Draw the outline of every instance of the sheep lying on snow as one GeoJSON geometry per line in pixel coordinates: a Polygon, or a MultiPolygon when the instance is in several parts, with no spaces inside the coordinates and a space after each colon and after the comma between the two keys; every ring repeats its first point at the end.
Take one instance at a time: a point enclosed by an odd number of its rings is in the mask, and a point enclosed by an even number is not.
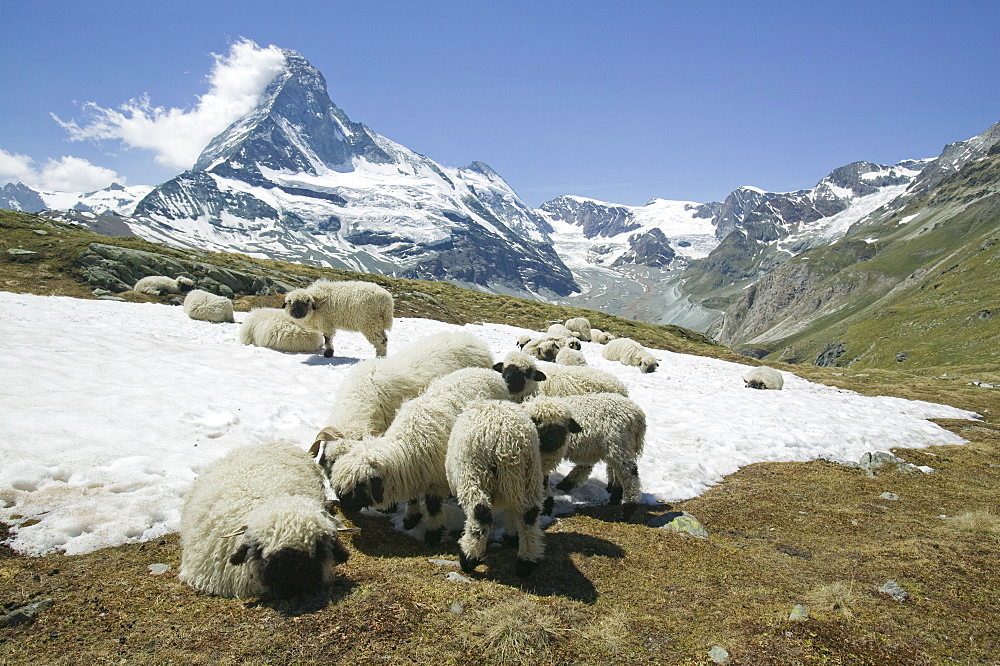
{"type": "Polygon", "coordinates": [[[607,343],[602,353],[605,359],[622,363],[629,366],[638,366],[643,373],[653,373],[658,367],[658,361],[650,352],[637,342],[629,338],[618,338],[607,343]]]}
{"type": "Polygon", "coordinates": [[[339,386],[328,426],[318,434],[311,452],[330,464],[346,451],[327,445],[332,441],[344,442],[363,438],[367,435],[380,435],[386,431],[403,402],[416,397],[436,378],[466,367],[490,368],[493,364],[492,353],[484,342],[471,333],[460,331],[435,334],[419,339],[398,352],[384,358],[371,359],[357,364],[347,374],[339,386]]]}
{"type": "Polygon", "coordinates": [[[449,441],[446,458],[447,477],[452,490],[466,514],[465,530],[460,540],[460,563],[464,571],[471,572],[482,560],[492,528],[494,510],[503,510],[505,519],[505,529],[509,537],[517,536],[518,546],[517,575],[529,575],[542,557],[544,549],[539,521],[543,496],[543,456],[560,459],[568,429],[579,430],[568,409],[556,400],[542,397],[521,406],[506,401],[480,400],[470,402],[456,420],[449,441]]]}
{"type": "Polygon", "coordinates": [[[348,552],[337,536],[341,526],[324,508],[325,498],[322,473],[306,452],[290,443],[243,446],[212,463],[196,478],[186,496],[181,515],[181,538],[182,556],[179,579],[204,593],[232,597],[263,596],[290,596],[313,591],[332,580],[333,564],[347,561],[348,552]]]}
{"type": "Polygon", "coordinates": [[[387,352],[387,332],[393,324],[393,298],[387,290],[371,282],[353,281],[337,282],[321,279],[304,289],[297,289],[286,294],[284,304],[285,310],[305,328],[324,334],[324,356],[329,357],[333,355],[332,338],[337,330],[360,331],[375,348],[377,356],[385,356],[387,352]]]}
{"type": "Polygon", "coordinates": [[[608,489],[611,494],[610,505],[620,504],[624,500],[630,511],[640,498],[640,486],[637,462],[643,451],[646,428],[646,417],[641,407],[631,400],[616,393],[598,393],[559,398],[573,414],[582,431],[569,437],[563,455],[576,466],[555,488],[567,493],[588,479],[596,463],[604,461],[607,467],[608,489]]]}
{"type": "MultiPolygon", "coordinates": [[[[421,395],[404,403],[386,432],[379,437],[332,442],[331,446],[346,452],[333,462],[324,461],[331,485],[346,510],[355,511],[370,505],[386,507],[424,495],[428,517],[425,541],[431,545],[437,544],[444,532],[441,499],[450,493],[445,470],[445,460],[450,433],[455,420],[469,402],[479,399],[509,399],[510,392],[503,378],[492,369],[465,368],[434,379],[421,395]]],[[[405,526],[409,530],[420,521],[419,507],[414,502],[408,502],[405,526]]]]}
{"type": "Polygon", "coordinates": [[[540,382],[537,390],[539,394],[557,397],[593,393],[612,392],[628,397],[628,391],[625,385],[620,379],[608,372],[589,366],[565,366],[557,364],[542,364],[541,370],[547,378],[540,382]]]}
{"type": "Polygon", "coordinates": [[[233,305],[232,301],[228,298],[195,288],[186,295],[183,305],[184,312],[192,319],[213,322],[234,322],[233,305]]]}
{"type": "Polygon", "coordinates": [[[287,315],[284,310],[273,308],[258,308],[250,311],[241,325],[239,335],[240,344],[261,346],[280,351],[298,353],[315,353],[323,344],[323,337],[321,333],[305,329],[287,315]]]}
{"type": "Polygon", "coordinates": [[[581,350],[581,343],[576,337],[556,337],[547,335],[539,338],[531,339],[523,345],[520,344],[522,338],[518,340],[523,352],[532,356],[540,360],[552,361],[560,349],[567,348],[577,350],[581,350]]]}
{"type": "Polygon", "coordinates": [[[177,294],[189,291],[193,288],[194,282],[189,278],[182,276],[175,278],[171,278],[164,276],[147,276],[140,279],[133,287],[134,291],[150,295],[159,296],[169,294],[177,294]]]}
{"type": "Polygon", "coordinates": [[[564,325],[567,329],[584,341],[592,341],[592,328],[588,319],[584,317],[578,317],[567,320],[564,325]]]}
{"type": "Polygon", "coordinates": [[[588,365],[584,354],[580,351],[567,348],[564,348],[559,350],[555,358],[555,363],[562,365],[575,366],[583,366],[588,365]]]}
{"type": "Polygon", "coordinates": [[[560,323],[554,323],[548,327],[546,334],[550,337],[560,338],[573,337],[577,337],[577,335],[565,325],[560,323]]]}
{"type": "Polygon", "coordinates": [[[783,378],[780,372],[772,368],[764,366],[760,366],[749,369],[742,375],[747,388],[781,390],[783,387],[783,378]]]}
{"type": "Polygon", "coordinates": [[[591,340],[596,343],[602,344],[606,344],[617,338],[614,334],[599,330],[601,329],[591,328],[591,340]]]}
{"type": "Polygon", "coordinates": [[[546,375],[539,370],[533,358],[522,352],[510,352],[503,362],[499,362],[493,366],[494,370],[501,373],[510,393],[510,399],[516,402],[521,402],[527,397],[535,393],[539,383],[546,379],[546,375]]]}

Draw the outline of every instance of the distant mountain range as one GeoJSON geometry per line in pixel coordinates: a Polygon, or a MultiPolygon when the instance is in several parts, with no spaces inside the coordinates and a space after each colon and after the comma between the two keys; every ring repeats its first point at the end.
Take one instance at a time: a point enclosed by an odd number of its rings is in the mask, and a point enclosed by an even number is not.
{"type": "MultiPolygon", "coordinates": [[[[329,99],[323,75],[297,53],[285,50],[286,67],[269,85],[258,107],[212,140],[191,170],[155,187],[112,187],[86,194],[39,192],[18,183],[0,187],[0,206],[53,215],[111,234],[133,234],[174,245],[241,252],[257,256],[420,279],[446,280],[469,287],[597,309],[632,318],[712,332],[720,341],[756,355],[782,355],[776,344],[803,326],[787,320],[790,304],[810,299],[816,275],[802,282],[803,263],[810,257],[836,257],[835,264],[854,265],[870,254],[858,242],[881,248],[896,236],[885,224],[917,205],[940,206],[942,191],[973,166],[993,158],[1000,135],[1000,122],[975,138],[947,146],[938,158],[883,165],[860,161],[836,169],[810,189],[780,194],[742,186],[721,202],[699,203],[655,199],[644,206],[628,206],[572,196],[558,197],[535,210],[528,207],[495,171],[480,161],[458,169],[441,166],[353,121],[329,99]]],[[[1000,186],[991,181],[964,197],[977,200],[1000,186]]],[[[909,212],[908,220],[923,219],[921,212],[909,212]]],[[[828,311],[820,306],[809,318],[828,311]]]]}

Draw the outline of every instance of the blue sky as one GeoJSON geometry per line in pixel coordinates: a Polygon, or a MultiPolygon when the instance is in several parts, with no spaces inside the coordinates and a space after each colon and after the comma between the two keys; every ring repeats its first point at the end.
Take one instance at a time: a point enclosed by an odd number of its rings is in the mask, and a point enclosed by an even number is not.
{"type": "Polygon", "coordinates": [[[638,206],[655,197],[703,202],[722,199],[741,184],[780,192],[811,186],[835,168],[860,159],[890,164],[905,159],[937,156],[945,144],[970,138],[1000,120],[1000,67],[996,46],[1000,2],[814,2],[593,2],[588,0],[529,2],[228,2],[31,2],[6,3],[0,53],[0,182],[22,179],[36,186],[95,184],[113,177],[131,184],[157,185],[184,169],[163,161],[164,140],[145,148],[141,137],[72,140],[66,123],[93,130],[94,109],[115,110],[137,98],[163,110],[149,133],[161,137],[171,116],[192,120],[210,89],[213,66],[239,67],[234,47],[244,40],[298,51],[326,76],[331,99],[353,120],[440,163],[458,167],[480,159],[494,168],[530,206],[566,193],[638,206]]]}

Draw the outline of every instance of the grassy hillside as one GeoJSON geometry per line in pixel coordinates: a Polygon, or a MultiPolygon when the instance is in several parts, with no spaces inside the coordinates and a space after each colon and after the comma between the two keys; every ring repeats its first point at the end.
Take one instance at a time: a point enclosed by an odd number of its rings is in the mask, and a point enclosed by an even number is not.
{"type": "MultiPolygon", "coordinates": [[[[348,536],[353,557],[340,570],[343,579],[328,592],[291,602],[222,599],[200,595],[176,579],[181,554],[177,536],[70,557],[23,558],[0,546],[0,599],[5,613],[31,602],[53,600],[32,622],[0,629],[0,663],[267,664],[309,663],[406,664],[705,664],[712,646],[724,646],[735,664],[978,664],[995,662],[1000,646],[1000,572],[994,564],[1000,545],[1000,436],[997,391],[969,385],[979,369],[951,368],[947,379],[891,370],[847,371],[833,368],[778,366],[810,379],[863,393],[936,401],[978,411],[984,420],[941,422],[970,441],[966,446],[898,451],[906,461],[935,468],[932,474],[910,475],[888,470],[873,478],[859,470],[825,462],[750,464],[695,500],[644,508],[625,522],[613,507],[584,508],[548,527],[545,559],[538,574],[523,582],[513,574],[513,558],[489,557],[489,568],[466,583],[449,581],[446,568],[430,559],[458,560],[454,540],[430,550],[376,518],[358,517],[359,533],[348,536]],[[668,533],[645,526],[648,519],[674,511],[690,511],[709,529],[708,540],[668,533]],[[877,591],[890,578],[910,595],[901,603],[877,591]],[[806,620],[788,619],[795,603],[809,607],[806,620]],[[169,564],[166,574],[151,575],[149,564],[169,564]]],[[[30,216],[0,212],[0,289],[93,298],[90,287],[81,282],[73,260],[94,240],[260,272],[297,285],[319,276],[360,277],[234,255],[181,252],[131,239],[109,239],[30,216]],[[13,247],[39,253],[16,258],[6,252],[13,247]]],[[[469,291],[446,284],[361,276],[384,284],[396,295],[399,313],[455,321],[495,321],[535,327],[583,313],[601,328],[632,336],[650,346],[727,358],[733,353],[679,330],[623,320],[596,313],[469,291]]],[[[240,298],[243,307],[276,297],[240,298]]],[[[128,291],[126,299],[148,298],[128,291]]]]}

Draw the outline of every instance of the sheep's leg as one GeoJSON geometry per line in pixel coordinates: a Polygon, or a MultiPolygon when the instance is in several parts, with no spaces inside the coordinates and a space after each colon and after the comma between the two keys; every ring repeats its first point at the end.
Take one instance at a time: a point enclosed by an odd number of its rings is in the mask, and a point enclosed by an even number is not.
{"type": "Polygon", "coordinates": [[[421,509],[421,505],[420,498],[414,498],[407,501],[405,511],[403,522],[404,529],[411,530],[419,524],[423,516],[421,509]]]}
{"type": "Polygon", "coordinates": [[[324,357],[328,358],[332,357],[334,352],[333,348],[332,343],[333,334],[324,334],[324,357]]]}
{"type": "Polygon", "coordinates": [[[622,457],[615,456],[607,461],[609,482],[608,489],[611,494],[609,505],[618,505],[624,503],[622,514],[626,519],[633,513],[640,498],[640,483],[638,467],[635,461],[622,457]]]}
{"type": "Polygon", "coordinates": [[[387,333],[384,331],[376,331],[374,332],[363,332],[366,338],[375,348],[377,356],[382,357],[387,356],[387,333]]]}
{"type": "Polygon", "coordinates": [[[519,543],[516,572],[519,577],[525,577],[531,574],[542,557],[544,550],[542,538],[542,532],[539,520],[541,508],[537,504],[517,513],[519,543]]]}
{"type": "Polygon", "coordinates": [[[546,475],[543,479],[543,496],[544,498],[542,506],[542,515],[548,516],[552,515],[555,501],[554,498],[552,488],[549,481],[549,477],[546,475]]]}
{"type": "Polygon", "coordinates": [[[463,507],[466,511],[465,528],[459,542],[460,548],[460,565],[464,572],[471,573],[481,562],[487,546],[488,538],[492,531],[493,514],[488,498],[481,496],[480,501],[475,503],[472,511],[468,508],[472,503],[463,503],[463,507]]]}
{"type": "Polygon", "coordinates": [[[424,506],[426,509],[426,527],[424,540],[426,545],[431,546],[436,546],[440,543],[445,531],[445,517],[442,508],[442,501],[440,496],[433,494],[426,494],[424,497],[424,506]]]}
{"type": "Polygon", "coordinates": [[[520,526],[515,516],[515,512],[511,509],[503,510],[504,526],[504,543],[508,548],[515,549],[519,548],[519,530],[520,526]]]}
{"type": "Polygon", "coordinates": [[[578,464],[573,469],[565,478],[556,485],[557,489],[566,493],[570,492],[574,488],[580,485],[588,480],[593,469],[593,465],[588,465],[578,464]]]}

